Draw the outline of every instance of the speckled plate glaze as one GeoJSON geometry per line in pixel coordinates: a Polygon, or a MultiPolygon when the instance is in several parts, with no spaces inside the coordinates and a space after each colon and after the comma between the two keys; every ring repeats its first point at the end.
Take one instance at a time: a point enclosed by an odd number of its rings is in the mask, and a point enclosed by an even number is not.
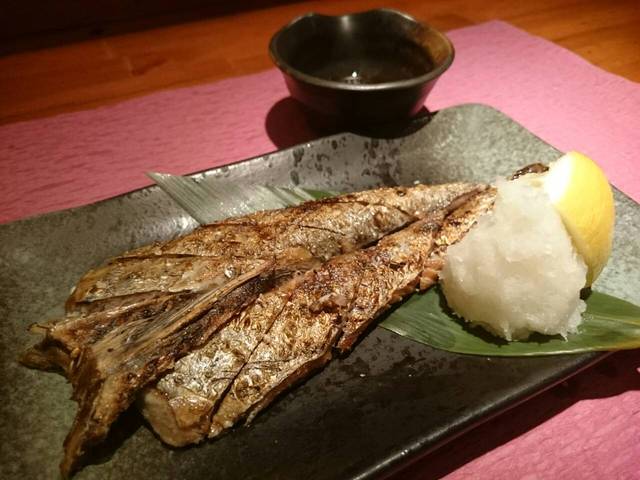
{"type": "MultiPolygon", "coordinates": [[[[464,356],[437,351],[381,329],[373,329],[347,357],[333,361],[325,370],[288,393],[257,418],[251,428],[239,428],[219,440],[184,449],[168,449],[156,439],[135,411],[127,412],[116,425],[107,443],[92,453],[89,465],[77,474],[78,479],[126,478],[259,479],[270,478],[339,479],[370,478],[385,473],[597,361],[602,354],[519,359],[464,356]]],[[[129,248],[187,233],[196,223],[155,186],[85,207],[53,213],[0,226],[0,328],[1,335],[0,430],[0,478],[56,478],[64,440],[77,405],[69,399],[71,390],[63,376],[26,369],[15,362],[19,353],[33,341],[25,329],[30,323],[58,316],[71,287],[84,271],[129,248]]],[[[461,180],[490,181],[528,163],[553,161],[560,153],[499,112],[482,105],[463,105],[438,112],[423,128],[403,138],[382,141],[346,133],[199,174],[218,177],[223,181],[299,185],[345,191],[363,189],[383,184],[410,184],[416,180],[433,183],[461,180]]],[[[618,217],[613,258],[596,285],[601,290],[640,304],[639,261],[640,207],[620,192],[616,192],[618,217]]]]}

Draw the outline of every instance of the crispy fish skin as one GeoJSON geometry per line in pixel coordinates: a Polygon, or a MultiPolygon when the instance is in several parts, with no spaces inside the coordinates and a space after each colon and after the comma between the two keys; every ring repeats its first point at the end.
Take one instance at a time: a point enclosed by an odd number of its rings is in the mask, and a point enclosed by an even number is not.
{"type": "Polygon", "coordinates": [[[210,420],[210,414],[254,349],[275,318],[279,315],[300,281],[299,276],[280,288],[261,294],[254,303],[227,324],[203,347],[191,353],[177,362],[173,371],[161,378],[157,384],[144,390],[138,398],[138,405],[142,413],[165,443],[175,446],[182,446],[200,441],[207,436],[210,420]]]}
{"type": "MultiPolygon", "coordinates": [[[[489,212],[493,206],[496,192],[494,188],[489,188],[470,197],[447,215],[437,233],[433,234],[433,223],[425,230],[420,223],[385,238],[367,251],[369,257],[352,300],[342,300],[341,305],[350,304],[348,311],[341,313],[340,332],[335,347],[343,353],[349,350],[374,319],[390,306],[417,288],[423,290],[432,286],[436,281],[448,246],[460,241],[481,216],[489,212]]],[[[326,343],[319,342],[309,355],[308,347],[297,352],[295,346],[274,349],[272,345],[284,337],[275,328],[278,322],[287,323],[279,318],[270,332],[251,357],[232,385],[212,419],[209,433],[209,437],[215,437],[245,416],[248,423],[281,392],[330,360],[331,350],[326,343]]],[[[314,317],[307,315],[308,322],[314,317]]],[[[281,325],[281,329],[289,328],[281,325]]]]}
{"type": "MultiPolygon", "coordinates": [[[[410,187],[386,187],[343,195],[306,203],[284,209],[258,212],[242,217],[228,219],[198,228],[188,235],[161,245],[152,245],[126,253],[125,257],[145,257],[159,255],[184,255],[223,256],[231,254],[241,257],[253,255],[256,245],[265,244],[268,251],[300,243],[296,239],[281,238],[283,233],[294,234],[301,229],[322,230],[335,233],[350,240],[352,246],[370,243],[369,237],[381,238],[376,229],[388,230],[384,227],[385,216],[401,214],[416,221],[435,209],[446,207],[453,199],[478,187],[478,184],[452,183],[442,185],[417,185],[410,187]]],[[[326,260],[331,257],[319,255],[322,259],[326,260]]],[[[309,248],[318,248],[315,244],[309,248]]]]}
{"type": "MultiPolygon", "coordinates": [[[[138,406],[156,432],[167,443],[177,447],[202,439],[194,431],[202,432],[206,430],[211,411],[215,408],[226,390],[272,323],[277,309],[271,306],[269,316],[263,313],[265,306],[273,302],[280,305],[282,292],[268,292],[238,318],[225,325],[215,337],[201,349],[193,352],[177,362],[173,372],[162,378],[157,385],[147,388],[138,400],[138,406]],[[173,414],[169,420],[166,414],[173,414]]],[[[433,190],[430,199],[422,202],[421,209],[416,209],[414,213],[422,215],[426,212],[441,211],[483,188],[478,186],[462,193],[458,184],[439,187],[428,187],[433,190]]],[[[372,192],[363,192],[357,196],[362,201],[377,200],[372,192]]],[[[290,292],[292,287],[285,287],[281,291],[290,292]]]]}
{"type": "Polygon", "coordinates": [[[415,289],[431,252],[441,219],[436,217],[420,221],[396,233],[382,239],[376,246],[332,259],[317,270],[306,274],[305,278],[233,382],[212,419],[208,437],[214,437],[244,418],[249,422],[279,394],[328,362],[332,355],[332,348],[345,332],[352,336],[351,322],[356,322],[359,327],[355,331],[359,332],[383,311],[415,289]]]}
{"type": "Polygon", "coordinates": [[[274,331],[272,335],[293,340],[300,337],[297,329],[309,328],[304,335],[326,338],[326,344],[330,347],[339,329],[335,323],[337,313],[324,313],[318,310],[329,303],[340,304],[344,298],[352,297],[357,280],[364,268],[365,257],[359,250],[331,260],[317,271],[311,271],[281,287],[261,295],[256,302],[238,317],[225,326],[205,347],[192,353],[178,362],[174,371],[160,380],[156,386],[144,392],[140,406],[144,415],[164,441],[175,446],[181,446],[201,440],[207,436],[212,411],[268,331],[274,331]],[[282,330],[278,319],[292,315],[303,318],[301,312],[313,310],[315,321],[282,330]],[[175,421],[167,426],[165,413],[171,413],[175,421]],[[330,334],[325,331],[326,326],[330,327],[330,334]]]}
{"type": "Polygon", "coordinates": [[[67,375],[72,364],[71,360],[79,353],[81,349],[98,341],[111,331],[126,323],[138,321],[158,316],[194,299],[198,295],[193,293],[187,293],[178,295],[158,295],[146,301],[107,310],[94,312],[86,315],[73,315],[60,322],[55,322],[45,326],[35,327],[45,329],[45,336],[40,342],[29,349],[21,356],[20,360],[23,364],[36,368],[61,371],[67,375]],[[43,365],[36,365],[43,360],[43,365]]]}
{"type": "Polygon", "coordinates": [[[246,271],[251,268],[254,258],[234,258],[232,262],[225,258],[191,256],[171,257],[160,256],[155,258],[121,259],[87,274],[76,288],[74,295],[85,303],[112,297],[122,297],[133,293],[162,292],[174,293],[179,292],[200,292],[225,283],[231,277],[229,270],[246,271]]]}
{"type": "MultiPolygon", "coordinates": [[[[119,325],[112,331],[102,332],[95,343],[82,346],[79,352],[69,352],[71,363],[66,370],[74,387],[74,398],[79,402],[79,413],[65,442],[65,456],[60,468],[65,476],[74,470],[86,447],[102,440],[119,414],[131,404],[137,392],[172,367],[178,359],[206,343],[213,334],[257,296],[268,282],[259,281],[249,293],[232,286],[256,269],[235,276],[223,286],[210,285],[213,291],[226,290],[224,302],[212,301],[207,290],[194,300],[172,310],[119,325]]],[[[225,224],[224,230],[235,235],[233,242],[228,242],[219,251],[225,253],[231,247],[259,259],[270,256],[272,278],[283,268],[287,270],[286,259],[300,257],[290,252],[306,248],[312,256],[321,258],[352,250],[365,243],[371,243],[391,231],[396,230],[419,216],[447,205],[454,199],[479,187],[471,184],[450,184],[445,186],[380,189],[376,191],[342,197],[333,201],[311,202],[296,208],[302,215],[293,226],[277,218],[292,219],[286,210],[264,214],[269,221],[258,229],[263,241],[272,226],[269,242],[259,241],[248,251],[245,237],[237,235],[239,223],[243,228],[248,224],[237,221],[225,224]]],[[[153,255],[195,255],[211,243],[204,228],[190,236],[161,246],[151,247],[134,255],[144,260],[153,255]]],[[[90,303],[88,295],[97,289],[87,288],[82,280],[67,305],[69,311],[76,311],[80,303],[90,303]]],[[[169,291],[175,294],[194,292],[186,287],[169,291]]],[[[98,285],[102,277],[89,274],[86,278],[98,285]]],[[[155,295],[156,291],[136,289],[132,295],[148,292],[155,295]]],[[[117,281],[121,271],[119,262],[118,272],[108,281],[117,281]]],[[[203,275],[194,275],[190,280],[202,281],[203,275]]],[[[160,288],[167,288],[166,278],[161,280],[160,288]]],[[[203,268],[207,277],[211,268],[203,268]]],[[[132,287],[141,282],[129,282],[132,287]]],[[[184,275],[173,279],[185,280],[184,275]]],[[[146,281],[152,279],[139,275],[146,281]]]]}
{"type": "MultiPolygon", "coordinates": [[[[444,263],[448,247],[460,241],[465,235],[476,223],[479,218],[492,210],[497,192],[495,188],[491,187],[473,196],[447,216],[439,233],[435,241],[435,247],[428,260],[426,268],[421,279],[420,289],[426,289],[437,283],[439,275],[444,263]]],[[[532,167],[536,168],[537,164],[532,167]]]]}
{"type": "Polygon", "coordinates": [[[476,185],[464,183],[437,186],[391,187],[350,194],[303,204],[285,209],[257,213],[204,226],[187,235],[162,244],[143,247],[111,260],[103,267],[88,272],[79,282],[67,303],[67,308],[72,311],[79,303],[90,303],[101,299],[144,292],[161,291],[197,291],[205,284],[220,275],[224,277],[234,276],[235,263],[242,260],[277,256],[291,248],[306,248],[312,256],[323,260],[368,244],[397,229],[422,217],[435,208],[443,208],[456,197],[473,189],[476,185]]]}
{"type": "Polygon", "coordinates": [[[168,301],[166,295],[186,295],[218,287],[255,267],[256,261],[275,257],[280,270],[306,270],[318,261],[365,246],[423,216],[429,211],[442,207],[458,196],[477,188],[475,184],[456,183],[445,185],[383,188],[311,202],[281,210],[259,212],[247,216],[230,219],[204,226],[185,236],[164,243],[142,247],[110,260],[106,265],[90,271],[79,281],[66,303],[67,317],[55,323],[41,325],[46,338],[21,358],[24,363],[35,368],[57,368],[67,370],[71,352],[95,339],[94,329],[102,335],[119,323],[112,317],[129,318],[123,311],[154,309],[153,304],[168,301]]]}
{"type": "Polygon", "coordinates": [[[135,311],[142,312],[161,309],[157,305],[170,301],[176,303],[178,299],[168,299],[170,295],[184,296],[216,288],[252,269],[262,259],[275,257],[281,272],[307,270],[319,261],[367,245],[415,220],[430,210],[446,205],[454,198],[474,189],[477,185],[465,183],[457,183],[444,186],[424,186],[383,188],[335,197],[280,210],[259,212],[206,225],[187,235],[162,244],[155,244],[137,249],[110,260],[103,266],[85,273],[66,302],[67,317],[59,321],[41,325],[37,330],[45,334],[44,340],[29,350],[20,360],[33,368],[67,370],[71,355],[74,350],[94,341],[116,326],[136,316],[135,311]]]}
{"type": "MultiPolygon", "coordinates": [[[[333,299],[318,312],[318,305],[304,297],[306,288],[297,289],[301,298],[293,296],[283,311],[234,381],[211,420],[209,437],[215,437],[245,417],[247,424],[279,394],[331,360],[331,347],[333,343],[342,352],[348,351],[370,323],[392,304],[399,301],[416,288],[423,290],[432,286],[436,281],[448,247],[462,239],[480,217],[492,209],[496,193],[495,188],[489,188],[472,196],[448,214],[439,227],[434,220],[420,222],[382,239],[377,245],[352,256],[367,254],[367,259],[361,259],[356,263],[367,266],[358,274],[360,279],[352,297],[344,294],[350,290],[343,284],[331,294],[326,294],[320,299],[333,299]],[[318,329],[309,342],[304,333],[318,329]],[[288,308],[291,303],[296,303],[295,307],[288,308]],[[297,332],[302,339],[307,341],[302,344],[297,332]],[[305,309],[310,304],[315,307],[305,309]],[[334,330],[339,324],[339,331],[334,330]]],[[[309,282],[323,282],[316,277],[309,282]]]]}
{"type": "Polygon", "coordinates": [[[73,398],[79,403],[79,410],[72,427],[64,442],[65,454],[60,466],[63,476],[67,476],[77,467],[78,462],[88,446],[98,443],[105,438],[111,425],[120,414],[133,403],[138,390],[155,379],[156,375],[172,368],[177,359],[206,342],[217,329],[247,303],[256,298],[258,294],[271,286],[269,279],[273,277],[273,264],[269,263],[255,271],[241,276],[222,287],[200,295],[193,301],[173,311],[169,311],[152,320],[146,318],[126,324],[110,332],[94,344],[81,350],[70,366],[68,377],[73,386],[73,398]]]}

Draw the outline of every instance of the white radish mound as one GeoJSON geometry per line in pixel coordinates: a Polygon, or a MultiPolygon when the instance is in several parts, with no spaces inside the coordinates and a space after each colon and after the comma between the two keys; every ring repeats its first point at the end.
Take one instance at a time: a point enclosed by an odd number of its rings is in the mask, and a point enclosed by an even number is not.
{"type": "Polygon", "coordinates": [[[445,264],[440,276],[445,296],[450,307],[467,321],[480,325],[492,333],[508,340],[525,339],[533,332],[551,335],[559,334],[564,337],[576,331],[581,321],[586,305],[579,297],[580,291],[585,285],[587,269],[582,259],[576,252],[560,217],[542,188],[526,176],[513,181],[497,180],[498,191],[493,211],[483,216],[460,242],[448,248],[445,264]]]}

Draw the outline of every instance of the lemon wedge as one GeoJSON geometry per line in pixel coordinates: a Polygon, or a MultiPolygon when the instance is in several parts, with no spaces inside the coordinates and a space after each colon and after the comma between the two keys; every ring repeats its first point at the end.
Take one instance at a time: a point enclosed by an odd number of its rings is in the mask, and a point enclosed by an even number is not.
{"type": "Polygon", "coordinates": [[[583,259],[588,268],[586,286],[590,286],[600,274],[606,263],[611,251],[615,214],[613,195],[610,185],[604,173],[596,163],[586,156],[577,152],[569,152],[556,161],[550,164],[548,172],[544,175],[543,186],[552,203],[560,215],[578,253],[583,259]]]}

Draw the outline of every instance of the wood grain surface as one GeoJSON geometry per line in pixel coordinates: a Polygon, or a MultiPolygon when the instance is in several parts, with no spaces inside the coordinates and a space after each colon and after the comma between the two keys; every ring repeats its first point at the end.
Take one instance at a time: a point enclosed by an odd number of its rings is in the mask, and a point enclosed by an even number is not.
{"type": "Polygon", "coordinates": [[[119,31],[117,21],[104,29],[95,28],[81,41],[60,46],[10,54],[0,57],[0,124],[104,105],[159,90],[210,82],[224,78],[256,72],[272,67],[267,51],[268,39],[278,28],[297,15],[310,11],[333,14],[357,11],[380,6],[400,9],[443,30],[475,24],[494,19],[504,20],[531,33],[548,39],[575,52],[601,68],[635,81],[640,80],[640,0],[541,0],[533,2],[517,2],[509,0],[434,0],[430,1],[404,0],[375,1],[347,0],[343,1],[310,1],[281,4],[186,22],[184,13],[176,14],[174,20],[165,13],[158,23],[170,24],[156,28],[147,28],[154,22],[137,20],[143,30],[131,33],[108,35],[100,32],[119,31]]]}

